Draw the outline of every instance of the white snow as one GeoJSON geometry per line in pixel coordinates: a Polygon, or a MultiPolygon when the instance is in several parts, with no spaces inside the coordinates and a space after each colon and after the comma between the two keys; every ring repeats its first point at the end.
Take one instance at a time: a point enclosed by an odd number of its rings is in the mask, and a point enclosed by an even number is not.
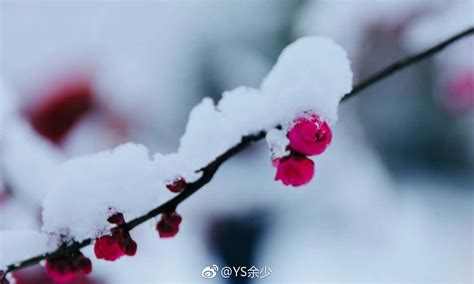
{"type": "Polygon", "coordinates": [[[352,74],[347,56],[344,50],[330,40],[318,37],[306,37],[298,40],[290,45],[283,51],[274,67],[263,81],[260,90],[247,87],[240,87],[225,93],[216,106],[211,99],[206,98],[192,110],[186,131],[181,140],[179,154],[192,164],[194,169],[199,169],[239,142],[242,136],[252,134],[262,130],[268,130],[278,125],[287,125],[296,117],[306,111],[313,111],[331,123],[337,122],[337,109],[341,98],[351,90],[352,80],[352,74]]]}
{"type": "Polygon", "coordinates": [[[286,135],[286,131],[277,129],[272,129],[267,133],[266,138],[266,140],[271,151],[272,160],[274,159],[283,157],[289,155],[289,150],[288,152],[287,147],[289,144],[289,140],[286,135]]]}
{"type": "MultiPolygon", "coordinates": [[[[4,81],[3,79],[0,79],[0,133],[2,133],[4,128],[3,127],[6,122],[6,119],[14,113],[15,106],[15,99],[10,89],[4,81]]],[[[1,135],[0,138],[1,140],[1,135]]]]}
{"type": "Polygon", "coordinates": [[[260,90],[246,87],[240,87],[225,93],[217,105],[209,98],[205,98],[191,111],[185,133],[181,139],[178,152],[165,155],[158,153],[151,160],[146,146],[135,144],[126,144],[109,151],[73,159],[65,163],[59,168],[51,179],[50,191],[43,203],[43,231],[57,235],[65,234],[70,238],[80,240],[101,234],[110,226],[106,219],[113,211],[122,212],[127,220],[141,216],[164,201],[165,183],[182,175],[189,182],[200,176],[196,172],[211,162],[230,148],[239,143],[242,137],[263,130],[269,130],[278,125],[286,125],[296,117],[305,111],[313,111],[334,124],[337,118],[337,107],[342,96],[351,90],[352,76],[349,62],[344,51],[332,41],[323,38],[309,37],[299,40],[287,47],[282,53],[274,67],[262,83],[260,90]]]}
{"type": "Polygon", "coordinates": [[[160,191],[164,190],[164,184],[158,177],[147,149],[143,146],[129,143],[120,146],[112,150],[73,159],[65,163],[60,167],[51,183],[51,189],[43,203],[43,230],[48,233],[59,234],[66,234],[70,237],[79,240],[99,235],[110,226],[106,219],[114,212],[121,212],[127,221],[144,214],[162,202],[160,198],[160,191]]]}
{"type": "Polygon", "coordinates": [[[160,153],[156,153],[153,157],[155,170],[160,179],[166,183],[172,182],[181,177],[187,181],[191,181],[195,180],[201,176],[201,174],[195,172],[196,168],[193,168],[191,162],[184,159],[183,155],[176,153],[172,153],[164,155],[160,153]]]}
{"type": "Polygon", "coordinates": [[[4,82],[0,82],[0,139],[1,147],[0,152],[1,156],[0,163],[0,182],[8,177],[8,183],[15,188],[15,192],[23,197],[32,201],[40,202],[46,195],[47,189],[45,181],[51,173],[58,162],[63,159],[62,154],[48,142],[37,135],[24,119],[18,114],[19,104],[17,101],[17,93],[7,86],[4,82]]]}
{"type": "Polygon", "coordinates": [[[56,174],[55,171],[57,166],[64,158],[61,152],[56,149],[52,144],[38,136],[30,126],[24,121],[19,118],[15,119],[11,119],[5,129],[2,147],[4,168],[9,184],[14,188],[16,193],[27,199],[40,203],[44,198],[49,189],[48,186],[49,180],[54,178],[56,174]]]}
{"type": "Polygon", "coordinates": [[[352,74],[346,52],[331,40],[319,37],[307,37],[298,40],[286,48],[280,56],[276,64],[262,83],[261,90],[267,96],[271,97],[271,104],[275,105],[273,109],[275,118],[280,123],[293,120],[297,114],[307,111],[312,111],[333,124],[337,119],[337,109],[340,99],[352,89],[352,74]]]}
{"type": "Polygon", "coordinates": [[[239,142],[242,134],[239,132],[239,126],[235,125],[237,129],[233,130],[233,126],[227,117],[223,116],[216,108],[211,98],[204,98],[202,102],[197,105],[191,112],[185,133],[180,140],[180,145],[178,153],[191,163],[196,170],[204,166],[231,147],[239,142]]]}
{"type": "MultiPolygon", "coordinates": [[[[3,140],[4,126],[13,109],[12,102],[12,97],[9,90],[6,85],[4,81],[0,78],[0,145],[3,144],[3,140]]],[[[4,179],[4,163],[3,159],[0,159],[0,193],[3,189],[4,179]]],[[[0,155],[3,156],[4,149],[0,148],[0,155]]]]}

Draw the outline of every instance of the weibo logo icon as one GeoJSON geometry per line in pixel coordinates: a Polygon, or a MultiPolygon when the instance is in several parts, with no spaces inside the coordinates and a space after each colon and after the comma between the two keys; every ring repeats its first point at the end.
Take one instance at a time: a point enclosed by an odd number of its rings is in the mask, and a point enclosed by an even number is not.
{"type": "Polygon", "coordinates": [[[201,275],[202,277],[206,279],[210,279],[214,278],[217,274],[218,269],[219,269],[217,265],[211,265],[213,266],[208,266],[203,269],[201,275]]]}

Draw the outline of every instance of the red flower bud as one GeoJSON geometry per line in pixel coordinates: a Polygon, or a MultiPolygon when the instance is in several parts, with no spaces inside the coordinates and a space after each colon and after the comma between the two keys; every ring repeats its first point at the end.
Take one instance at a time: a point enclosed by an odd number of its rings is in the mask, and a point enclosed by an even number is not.
{"type": "Polygon", "coordinates": [[[123,225],[125,222],[124,218],[122,213],[115,213],[114,215],[110,216],[107,220],[109,223],[119,225],[123,225]]]}
{"type": "Polygon", "coordinates": [[[311,117],[303,117],[299,118],[289,131],[287,135],[290,142],[290,148],[295,151],[305,155],[317,155],[322,153],[330,143],[332,138],[332,134],[329,125],[318,116],[313,114],[311,117]]]}
{"type": "Polygon", "coordinates": [[[167,212],[162,214],[160,220],[157,224],[156,228],[161,238],[168,238],[173,237],[177,234],[179,230],[179,226],[182,220],[182,218],[177,212],[173,211],[174,212],[167,212]]]}
{"type": "Polygon", "coordinates": [[[109,261],[114,261],[121,257],[125,255],[131,256],[135,255],[137,248],[137,244],[131,237],[128,231],[122,226],[125,222],[122,213],[116,213],[107,220],[111,223],[117,224],[119,226],[111,229],[111,235],[105,235],[97,239],[94,245],[94,250],[95,254],[98,259],[103,259],[109,261]]]}
{"type": "Polygon", "coordinates": [[[283,184],[288,185],[295,186],[300,186],[305,184],[309,182],[312,178],[314,174],[314,162],[308,158],[304,156],[295,153],[289,154],[289,156],[275,160],[277,167],[277,172],[274,180],[281,180],[283,184]]]}
{"type": "Polygon", "coordinates": [[[184,178],[181,177],[170,183],[167,183],[166,186],[170,191],[174,193],[178,193],[183,191],[186,185],[186,182],[184,178]]]}
{"type": "Polygon", "coordinates": [[[84,256],[80,251],[76,251],[69,255],[56,257],[46,260],[46,272],[49,277],[56,281],[61,282],[65,282],[71,280],[78,275],[85,275],[89,274],[92,270],[92,265],[90,259],[84,256]]]}

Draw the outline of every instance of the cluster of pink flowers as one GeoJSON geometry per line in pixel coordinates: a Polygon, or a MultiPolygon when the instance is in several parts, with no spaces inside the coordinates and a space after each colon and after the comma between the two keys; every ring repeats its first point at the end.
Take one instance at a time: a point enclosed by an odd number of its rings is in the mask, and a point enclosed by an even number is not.
{"type": "MultiPolygon", "coordinates": [[[[100,237],[95,240],[94,247],[94,251],[96,258],[108,261],[114,261],[125,255],[130,256],[135,256],[137,249],[137,244],[131,237],[129,231],[126,227],[126,223],[122,213],[115,213],[106,220],[116,226],[111,229],[109,234],[100,237]]],[[[58,282],[66,282],[78,275],[86,275],[92,271],[91,261],[79,251],[77,251],[70,255],[52,258],[46,261],[46,270],[49,277],[58,282]]],[[[178,232],[182,218],[176,211],[171,211],[161,214],[161,218],[157,223],[156,228],[160,238],[167,238],[174,237],[178,232]]],[[[182,178],[178,178],[172,182],[166,184],[166,186],[171,192],[178,193],[183,191],[186,186],[186,181],[182,178]]],[[[9,284],[5,278],[1,284],[9,284]]]]}
{"type": "MultiPolygon", "coordinates": [[[[308,156],[318,155],[325,151],[332,139],[332,134],[329,125],[317,115],[313,114],[300,117],[294,121],[286,135],[289,140],[288,155],[274,159],[273,164],[277,169],[275,180],[281,180],[284,185],[300,186],[309,182],[314,174],[314,162],[308,156]]],[[[137,250],[137,244],[131,237],[122,213],[116,212],[106,220],[116,226],[111,229],[109,233],[96,239],[94,245],[94,251],[96,258],[108,261],[114,261],[125,255],[134,256],[137,250]]],[[[50,258],[45,263],[46,271],[49,277],[58,282],[66,282],[79,275],[88,275],[92,270],[91,261],[78,250],[71,253],[50,258]]],[[[167,238],[174,237],[178,232],[182,218],[175,210],[161,213],[161,217],[155,226],[160,238],[167,238]]],[[[185,191],[187,183],[184,178],[180,177],[165,185],[173,194],[185,191]]],[[[8,280],[2,279],[1,284],[9,284],[8,280]]]]}
{"type": "MultiPolygon", "coordinates": [[[[109,223],[117,225],[110,230],[110,234],[99,237],[94,244],[94,253],[98,259],[103,259],[107,261],[114,261],[125,255],[130,256],[135,256],[137,249],[137,243],[131,237],[128,230],[122,213],[116,213],[107,219],[109,223]]],[[[49,277],[58,282],[67,282],[79,275],[88,275],[92,270],[92,266],[91,261],[78,250],[69,255],[67,255],[51,258],[46,261],[46,271],[49,277]]],[[[182,217],[175,211],[162,213],[160,220],[156,226],[160,238],[167,238],[174,237],[178,232],[182,217]]],[[[9,283],[5,278],[0,284],[7,284],[9,283]]]]}
{"type": "Polygon", "coordinates": [[[314,174],[314,162],[306,156],[320,155],[327,148],[331,141],[332,135],[329,125],[316,114],[311,115],[299,117],[293,124],[287,134],[289,141],[288,149],[291,153],[285,157],[273,159],[273,164],[277,169],[275,180],[280,180],[284,185],[300,186],[308,183],[312,178],[314,174]]]}

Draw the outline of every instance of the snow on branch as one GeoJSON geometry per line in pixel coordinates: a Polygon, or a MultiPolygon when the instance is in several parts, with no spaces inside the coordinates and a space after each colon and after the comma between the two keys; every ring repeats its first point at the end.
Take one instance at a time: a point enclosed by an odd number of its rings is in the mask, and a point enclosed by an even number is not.
{"type": "MultiPolygon", "coordinates": [[[[277,172],[277,176],[283,183],[297,186],[307,182],[312,178],[311,166],[313,162],[308,156],[318,155],[327,147],[331,139],[330,126],[336,122],[338,103],[396,72],[430,56],[463,37],[474,33],[473,27],[425,51],[398,62],[382,70],[351,89],[352,75],[345,51],[330,40],[314,37],[300,39],[286,48],[269,74],[263,81],[260,89],[241,87],[225,93],[217,105],[210,99],[206,98],[192,110],[185,133],[181,139],[179,149],[176,153],[151,155],[145,146],[128,143],[111,150],[70,160],[59,166],[59,173],[51,182],[51,189],[43,203],[43,233],[32,234],[39,245],[17,255],[2,252],[0,267],[6,268],[1,280],[6,280],[7,273],[33,265],[45,260],[48,274],[56,279],[63,280],[78,274],[88,274],[91,270],[90,261],[80,253],[80,249],[95,242],[96,257],[112,261],[123,255],[134,255],[137,245],[130,237],[128,231],[161,214],[157,227],[161,237],[171,237],[177,233],[182,218],[175,212],[178,205],[211,181],[221,164],[252,143],[263,139],[267,134],[277,172]],[[153,207],[161,202],[161,193],[167,188],[180,194],[157,207],[153,207]],[[296,167],[298,176],[290,175],[286,168],[296,167]],[[313,140],[306,139],[309,132],[313,140]],[[68,267],[66,274],[61,268],[68,267]]],[[[17,241],[27,237],[6,238],[5,232],[1,232],[3,247],[20,247],[17,241]]]]}
{"type": "Polygon", "coordinates": [[[229,149],[238,144],[244,136],[271,129],[278,125],[286,125],[303,113],[310,111],[331,122],[336,122],[338,104],[343,95],[351,90],[352,74],[345,52],[337,45],[329,40],[317,37],[300,39],[286,48],[282,53],[273,69],[264,80],[260,89],[241,87],[225,93],[216,106],[210,98],[205,98],[191,112],[185,132],[181,139],[178,152],[167,155],[157,154],[151,158],[146,146],[134,144],[124,144],[115,149],[70,160],[59,167],[56,177],[50,184],[51,189],[43,203],[43,231],[58,237],[58,243],[74,240],[79,241],[92,237],[98,237],[109,231],[112,225],[107,219],[116,212],[122,213],[127,220],[143,215],[156,204],[162,202],[161,193],[166,190],[165,185],[181,178],[189,182],[195,181],[200,175],[196,170],[203,168],[229,149]]]}

